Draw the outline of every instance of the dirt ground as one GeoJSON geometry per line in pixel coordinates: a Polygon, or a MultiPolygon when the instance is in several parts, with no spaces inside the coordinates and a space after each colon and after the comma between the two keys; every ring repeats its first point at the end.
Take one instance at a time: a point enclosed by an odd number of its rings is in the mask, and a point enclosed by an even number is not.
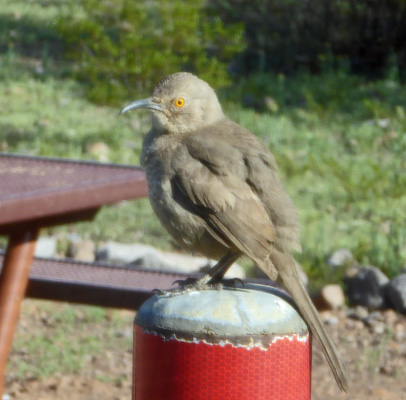
{"type": "MultiPolygon", "coordinates": [[[[85,307],[30,300],[25,300],[8,368],[5,392],[5,399],[34,400],[72,400],[118,400],[131,399],[132,346],[131,342],[133,313],[126,311],[103,312],[98,318],[89,317],[85,307]],[[44,367],[38,366],[38,358],[49,357],[42,366],[52,362],[52,350],[49,354],[46,349],[55,345],[68,347],[77,341],[82,343],[86,353],[87,341],[83,339],[89,335],[95,339],[90,354],[83,354],[83,348],[75,348],[74,354],[82,360],[80,366],[61,363],[51,373],[43,371],[44,367]],[[69,342],[64,342],[58,333],[65,332],[69,342]],[[39,339],[45,340],[46,345],[39,340],[37,347],[30,345],[39,339]],[[66,317],[66,307],[68,307],[70,317],[66,317]],[[57,319],[55,315],[63,316],[57,319]]],[[[312,400],[336,400],[340,399],[359,400],[406,400],[406,317],[391,311],[369,313],[362,308],[347,310],[322,312],[322,317],[338,346],[346,364],[350,377],[351,392],[347,395],[339,392],[328,366],[317,346],[313,346],[313,359],[312,400]]]]}

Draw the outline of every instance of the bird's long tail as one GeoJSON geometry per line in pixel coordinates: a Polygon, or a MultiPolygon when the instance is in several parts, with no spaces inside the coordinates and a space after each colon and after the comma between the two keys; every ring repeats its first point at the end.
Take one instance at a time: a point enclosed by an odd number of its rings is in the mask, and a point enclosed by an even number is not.
{"type": "MultiPolygon", "coordinates": [[[[270,259],[278,271],[280,281],[293,298],[302,317],[305,321],[313,335],[320,344],[338,385],[341,390],[347,392],[348,390],[348,380],[345,367],[341,359],[335,344],[326,331],[320,318],[305,288],[299,278],[295,260],[291,254],[282,253],[277,250],[271,254],[270,259]]],[[[268,268],[264,265],[265,273],[268,268]]]]}

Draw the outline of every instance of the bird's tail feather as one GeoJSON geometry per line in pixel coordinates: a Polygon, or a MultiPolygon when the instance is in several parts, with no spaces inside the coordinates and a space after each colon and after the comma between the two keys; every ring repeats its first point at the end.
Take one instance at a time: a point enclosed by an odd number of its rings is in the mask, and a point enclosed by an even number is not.
{"type": "Polygon", "coordinates": [[[302,317],[305,321],[313,335],[320,344],[338,385],[341,390],[347,392],[348,390],[348,380],[345,367],[341,359],[335,344],[326,331],[320,318],[305,288],[299,278],[298,272],[296,267],[296,263],[292,255],[275,251],[270,257],[272,262],[277,268],[281,282],[293,298],[302,317]]]}

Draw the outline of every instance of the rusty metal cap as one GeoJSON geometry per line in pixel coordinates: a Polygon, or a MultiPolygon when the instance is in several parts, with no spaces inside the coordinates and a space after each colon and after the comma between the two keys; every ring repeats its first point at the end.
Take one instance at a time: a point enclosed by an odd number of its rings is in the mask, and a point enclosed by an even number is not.
{"type": "Polygon", "coordinates": [[[308,332],[307,326],[292,305],[287,295],[275,288],[263,285],[253,284],[247,284],[242,288],[234,289],[187,291],[173,295],[156,295],[145,302],[138,312],[134,322],[147,331],[159,333],[169,338],[173,335],[186,340],[198,338],[213,342],[226,338],[241,344],[249,342],[243,338],[252,337],[263,338],[259,341],[264,344],[264,337],[268,338],[266,342],[270,341],[276,336],[287,336],[294,335],[307,336],[308,332]]]}

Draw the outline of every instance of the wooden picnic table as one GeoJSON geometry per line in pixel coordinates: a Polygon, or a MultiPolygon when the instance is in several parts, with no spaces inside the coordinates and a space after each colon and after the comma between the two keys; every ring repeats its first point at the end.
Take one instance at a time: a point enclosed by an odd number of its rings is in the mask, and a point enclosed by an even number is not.
{"type": "Polygon", "coordinates": [[[147,188],[145,176],[139,167],[76,161],[15,155],[0,153],[0,235],[8,235],[8,245],[0,275],[0,398],[3,394],[5,369],[21,304],[27,285],[38,233],[41,228],[92,219],[103,205],[147,196],[147,188]]]}

